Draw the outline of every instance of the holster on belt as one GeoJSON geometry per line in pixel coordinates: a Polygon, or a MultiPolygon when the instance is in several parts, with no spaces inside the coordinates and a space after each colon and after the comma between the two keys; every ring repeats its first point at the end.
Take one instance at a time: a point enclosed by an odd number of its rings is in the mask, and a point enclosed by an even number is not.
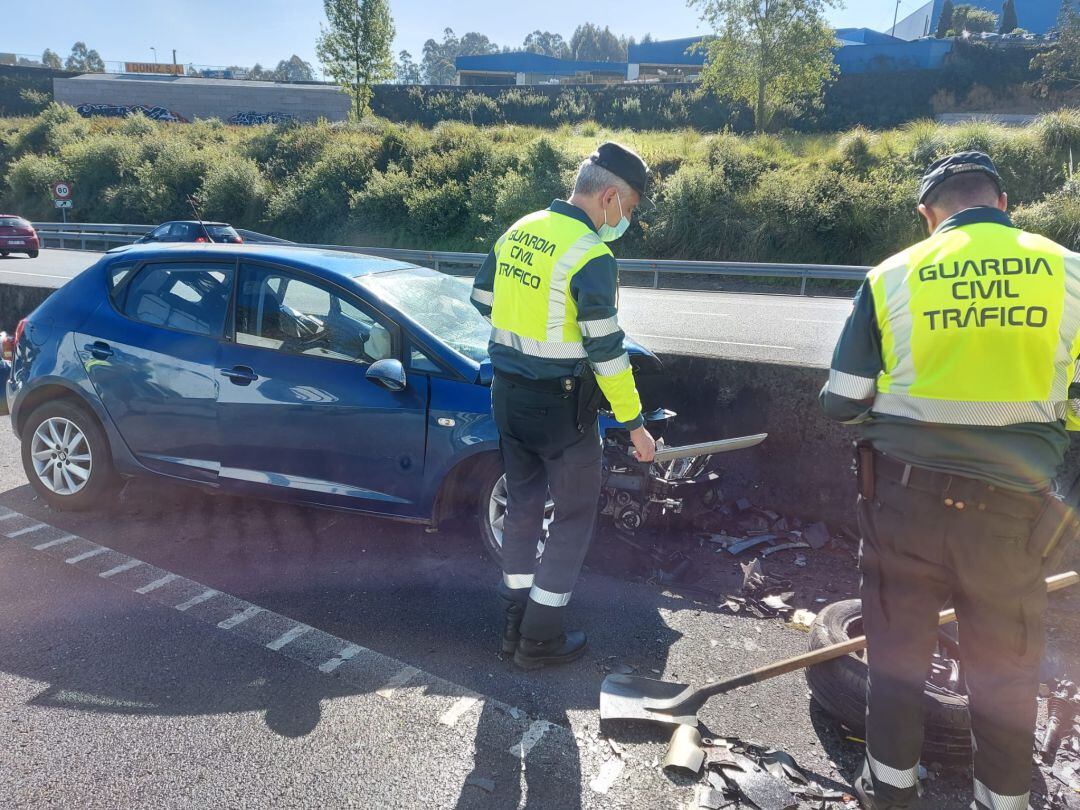
{"type": "Polygon", "coordinates": [[[1044,559],[1062,557],[1066,551],[1080,536],[1080,516],[1072,499],[1064,499],[1053,493],[1047,493],[1044,497],[1042,507],[1035,521],[1028,547],[1031,552],[1037,553],[1044,559]]]}
{"type": "Polygon", "coordinates": [[[867,500],[873,500],[875,493],[875,474],[874,449],[871,443],[866,441],[854,442],[855,464],[858,491],[861,497],[867,500]]]}
{"type": "Polygon", "coordinates": [[[577,396],[576,421],[578,431],[583,433],[596,422],[600,410],[604,402],[604,395],[589,364],[581,364],[576,371],[577,387],[577,396]]]}

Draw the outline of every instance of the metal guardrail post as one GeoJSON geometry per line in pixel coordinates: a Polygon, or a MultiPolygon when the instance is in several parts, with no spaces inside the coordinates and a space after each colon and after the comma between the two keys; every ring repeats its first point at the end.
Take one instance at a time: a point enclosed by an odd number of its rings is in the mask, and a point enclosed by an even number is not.
{"type": "Polygon", "coordinates": [[[800,290],[800,296],[806,296],[806,291],[808,275],[804,273],[802,276],[800,290]]]}

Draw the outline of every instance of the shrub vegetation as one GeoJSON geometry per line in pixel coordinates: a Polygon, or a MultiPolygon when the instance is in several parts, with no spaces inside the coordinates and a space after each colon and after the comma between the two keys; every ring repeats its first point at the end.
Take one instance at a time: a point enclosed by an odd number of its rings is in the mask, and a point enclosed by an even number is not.
{"type": "Polygon", "coordinates": [[[1000,165],[1020,223],[1080,250],[1080,185],[1070,178],[1071,155],[1080,156],[1080,110],[1062,110],[1021,129],[981,124],[945,126],[924,120],[881,132],[859,127],[833,135],[792,133],[746,136],[725,132],[705,134],[689,129],[641,132],[588,122],[543,129],[513,125],[480,126],[448,120],[427,128],[369,117],[360,123],[231,127],[212,120],[186,125],[156,123],[145,119],[83,119],[68,107],[52,104],[35,117],[0,119],[0,208],[40,220],[55,219],[48,184],[59,179],[74,182],[75,220],[149,223],[190,216],[184,198],[192,193],[202,200],[206,216],[284,237],[309,242],[484,251],[513,220],[565,194],[579,161],[604,139],[621,140],[638,149],[654,169],[654,209],[642,213],[617,249],[620,255],[686,259],[874,264],[923,234],[913,205],[917,178],[928,162],[950,151],[974,147],[988,151],[1000,165]]]}

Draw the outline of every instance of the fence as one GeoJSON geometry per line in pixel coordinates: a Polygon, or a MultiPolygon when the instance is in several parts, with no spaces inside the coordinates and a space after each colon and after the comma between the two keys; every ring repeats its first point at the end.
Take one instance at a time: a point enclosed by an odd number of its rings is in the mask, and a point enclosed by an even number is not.
{"type": "MultiPolygon", "coordinates": [[[[805,295],[809,280],[842,281],[861,281],[868,271],[867,267],[831,265],[687,261],[682,260],[620,259],[620,272],[645,275],[653,288],[660,288],[662,279],[698,277],[705,278],[733,277],[799,280],[800,295],[805,295]]],[[[131,243],[156,227],[147,225],[78,223],[33,223],[43,247],[74,248],[85,250],[103,250],[131,243]]],[[[475,272],[485,259],[484,254],[334,245],[301,244],[242,229],[237,229],[246,242],[262,244],[284,244],[365,254],[417,264],[452,273],[475,272]]]]}

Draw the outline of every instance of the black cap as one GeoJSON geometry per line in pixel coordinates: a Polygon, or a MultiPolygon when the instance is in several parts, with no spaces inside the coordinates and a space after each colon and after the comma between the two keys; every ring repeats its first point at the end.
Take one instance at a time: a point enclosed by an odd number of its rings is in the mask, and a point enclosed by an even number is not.
{"type": "Polygon", "coordinates": [[[994,180],[1000,193],[1002,189],[1002,180],[991,158],[983,152],[969,151],[954,154],[934,162],[927,170],[922,178],[919,194],[919,204],[923,204],[932,191],[945,181],[959,174],[978,172],[984,174],[994,180]]]}
{"type": "Polygon", "coordinates": [[[627,148],[615,142],[606,142],[598,147],[597,151],[590,156],[589,161],[609,171],[627,183],[640,197],[642,202],[652,205],[645,193],[649,170],[647,165],[641,157],[627,148]]]}

